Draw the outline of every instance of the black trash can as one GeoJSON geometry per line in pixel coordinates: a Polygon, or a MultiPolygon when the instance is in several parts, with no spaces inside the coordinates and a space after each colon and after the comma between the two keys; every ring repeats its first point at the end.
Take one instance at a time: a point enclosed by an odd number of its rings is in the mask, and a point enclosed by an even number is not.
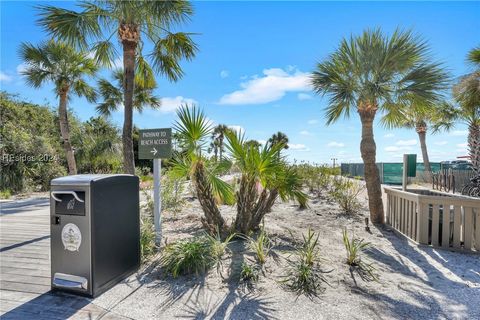
{"type": "Polygon", "coordinates": [[[51,220],[51,284],[52,290],[59,290],[94,297],[102,293],[138,269],[140,262],[139,182],[138,177],[131,175],[74,175],[51,180],[50,214],[51,220]]]}

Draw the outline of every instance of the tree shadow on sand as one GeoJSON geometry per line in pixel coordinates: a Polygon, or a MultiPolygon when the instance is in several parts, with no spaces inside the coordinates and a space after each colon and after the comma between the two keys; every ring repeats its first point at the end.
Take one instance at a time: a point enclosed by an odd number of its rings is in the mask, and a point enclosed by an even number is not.
{"type": "Polygon", "coordinates": [[[446,314],[440,304],[445,301],[439,301],[437,295],[460,306],[466,317],[473,318],[480,314],[480,296],[477,289],[469,288],[463,280],[467,280],[476,283],[480,283],[480,276],[472,270],[460,269],[458,261],[468,259],[477,259],[480,267],[480,257],[461,253],[449,252],[415,244],[402,236],[398,236],[386,227],[379,227],[378,229],[399,255],[395,256],[376,248],[371,248],[365,252],[370,258],[385,265],[389,272],[396,272],[421,282],[424,286],[411,282],[402,282],[398,284],[398,288],[405,292],[417,302],[423,304],[423,307],[392,299],[385,295],[376,293],[372,294],[367,293],[358,288],[353,291],[372,299],[378,300],[395,315],[400,317],[411,316],[418,318],[429,318],[437,316],[451,318],[453,314],[446,314]],[[426,257],[431,257],[448,271],[441,270],[426,257]],[[472,297],[466,300],[465,293],[460,293],[466,290],[473,290],[468,295],[472,297]],[[415,268],[421,272],[414,272],[415,268]]]}

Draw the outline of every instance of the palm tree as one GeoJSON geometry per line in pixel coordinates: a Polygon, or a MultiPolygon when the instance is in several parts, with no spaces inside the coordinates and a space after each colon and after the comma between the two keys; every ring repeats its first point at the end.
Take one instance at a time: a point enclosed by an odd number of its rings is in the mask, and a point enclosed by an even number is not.
{"type": "Polygon", "coordinates": [[[80,3],[80,12],[46,5],[38,6],[40,13],[39,24],[50,34],[80,48],[93,51],[97,62],[110,66],[116,58],[117,54],[112,38],[117,35],[123,51],[124,89],[124,120],[122,136],[123,146],[124,169],[126,173],[134,174],[135,169],[132,134],[133,124],[133,109],[135,86],[135,73],[143,73],[148,80],[153,80],[153,72],[143,55],[146,41],[152,42],[152,52],[148,55],[155,71],[165,76],[172,81],[177,81],[184,75],[179,63],[182,58],[189,60],[195,56],[197,48],[189,33],[170,31],[180,24],[186,22],[193,13],[192,5],[187,1],[178,0],[166,1],[141,1],[129,0],[121,1],[108,0],[104,1],[86,1],[80,3]]]}
{"type": "Polygon", "coordinates": [[[372,223],[384,223],[384,217],[381,187],[378,170],[376,166],[376,146],[373,133],[373,125],[377,111],[386,113],[397,112],[406,108],[413,103],[421,105],[433,104],[440,98],[439,90],[444,89],[447,79],[446,73],[440,65],[431,61],[427,44],[411,32],[395,31],[389,39],[379,29],[365,31],[362,35],[342,40],[338,49],[324,61],[319,63],[312,75],[311,82],[316,93],[330,95],[329,104],[326,111],[327,125],[335,122],[342,116],[349,117],[353,109],[359,114],[362,126],[362,137],[360,149],[365,168],[365,177],[368,195],[371,219],[372,223]]]}
{"type": "Polygon", "coordinates": [[[196,194],[202,208],[204,215],[201,220],[204,227],[210,234],[215,235],[219,232],[222,236],[228,234],[228,228],[225,220],[220,213],[217,202],[233,203],[234,199],[232,186],[218,177],[219,173],[227,170],[226,166],[231,164],[227,161],[215,162],[209,161],[204,157],[208,137],[211,135],[213,130],[203,112],[196,108],[195,106],[191,107],[184,105],[177,111],[178,121],[174,124],[175,133],[181,152],[175,152],[172,161],[171,174],[177,178],[189,178],[192,182],[196,194]]]}
{"type": "Polygon", "coordinates": [[[95,101],[96,95],[95,91],[92,87],[88,85],[84,78],[87,76],[92,76],[97,72],[97,67],[93,59],[89,58],[87,54],[82,52],[77,52],[73,47],[61,42],[56,42],[52,40],[41,44],[37,46],[27,43],[22,43],[19,50],[20,57],[26,64],[26,68],[20,73],[26,77],[27,84],[35,88],[39,88],[49,82],[54,85],[54,90],[59,99],[59,106],[58,110],[59,118],[59,124],[63,147],[65,151],[68,167],[69,174],[76,174],[77,170],[74,153],[71,142],[67,108],[67,104],[73,94],[80,97],[84,97],[90,102],[95,101]]]}
{"type": "Polygon", "coordinates": [[[267,142],[272,145],[277,144],[283,144],[283,148],[288,150],[289,146],[288,147],[289,140],[287,136],[287,135],[280,131],[275,134],[272,135],[272,136],[267,142]]]}
{"type": "MultiPolygon", "coordinates": [[[[98,82],[98,90],[100,95],[103,99],[102,103],[98,104],[96,108],[99,113],[104,116],[110,116],[112,111],[117,111],[123,103],[124,91],[123,82],[124,84],[124,72],[120,69],[116,69],[113,73],[114,84],[105,79],[100,79],[98,82]]],[[[161,105],[161,100],[152,93],[156,86],[155,82],[147,86],[147,82],[141,81],[137,76],[135,79],[135,90],[133,98],[133,103],[132,105],[134,109],[141,113],[146,106],[150,107],[157,110],[161,105]]]]}
{"type": "Polygon", "coordinates": [[[240,233],[247,234],[251,231],[258,229],[266,213],[270,212],[273,205],[279,196],[283,201],[296,200],[300,205],[304,209],[307,205],[308,196],[302,191],[303,181],[294,168],[287,165],[279,153],[285,146],[283,142],[266,144],[262,149],[248,141],[245,141],[243,135],[234,133],[230,131],[226,134],[228,143],[227,148],[241,173],[240,184],[236,193],[237,213],[232,229],[240,233]]]}
{"type": "Polygon", "coordinates": [[[427,106],[412,105],[412,106],[398,112],[393,112],[389,113],[383,117],[382,121],[386,127],[393,128],[405,128],[414,129],[418,135],[421,149],[424,166],[424,171],[428,179],[431,179],[431,175],[432,171],[429,159],[426,141],[426,135],[429,128],[433,129],[432,132],[436,133],[443,129],[447,129],[451,126],[446,125],[446,115],[442,106],[433,105],[427,106]]]}
{"type": "Polygon", "coordinates": [[[457,83],[453,88],[453,96],[457,104],[456,106],[450,105],[449,108],[446,108],[449,112],[453,124],[455,120],[459,120],[466,124],[469,128],[468,141],[468,145],[470,158],[473,167],[476,172],[480,172],[480,48],[475,48],[470,51],[467,57],[467,61],[473,66],[474,70],[470,73],[461,77],[457,83]]]}
{"type": "Polygon", "coordinates": [[[262,146],[260,142],[256,140],[252,139],[244,142],[245,145],[250,147],[250,146],[254,148],[258,148],[257,149],[261,147],[262,146]]]}
{"type": "Polygon", "coordinates": [[[215,161],[218,161],[218,157],[221,161],[223,155],[224,149],[224,145],[225,133],[229,130],[230,130],[227,126],[223,124],[219,124],[214,128],[211,136],[212,140],[211,144],[210,145],[210,150],[213,150],[214,154],[215,161]]]}

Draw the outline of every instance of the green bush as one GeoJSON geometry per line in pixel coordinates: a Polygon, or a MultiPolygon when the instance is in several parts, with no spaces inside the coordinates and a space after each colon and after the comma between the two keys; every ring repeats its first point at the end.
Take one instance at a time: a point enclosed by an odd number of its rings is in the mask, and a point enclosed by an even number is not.
{"type": "Polygon", "coordinates": [[[198,274],[207,271],[214,263],[214,259],[212,259],[212,252],[210,244],[205,237],[197,237],[185,240],[181,240],[168,245],[164,248],[161,263],[166,272],[170,274],[174,277],[184,274],[191,274],[193,273],[198,274]]]}
{"type": "Polygon", "coordinates": [[[268,235],[263,227],[262,227],[256,238],[250,237],[246,237],[250,250],[252,250],[258,263],[261,265],[265,264],[268,256],[272,247],[272,244],[268,235]]]}
{"type": "Polygon", "coordinates": [[[307,163],[303,163],[294,165],[305,183],[305,185],[311,193],[317,194],[318,196],[329,189],[332,177],[336,175],[338,170],[324,165],[320,165],[307,163]]]}
{"type": "Polygon", "coordinates": [[[171,213],[175,217],[181,210],[185,203],[183,196],[185,189],[185,180],[181,178],[177,179],[173,178],[171,174],[168,172],[162,177],[161,186],[162,206],[162,210],[171,213]]]}
{"type": "Polygon", "coordinates": [[[286,274],[281,282],[287,286],[291,290],[299,294],[304,294],[308,296],[316,295],[325,289],[323,284],[328,284],[327,280],[324,275],[326,272],[321,269],[320,264],[320,257],[318,245],[319,235],[317,235],[309,228],[307,235],[303,235],[303,243],[295,249],[293,256],[293,260],[288,260],[290,266],[289,267],[286,274]]]}
{"type": "Polygon", "coordinates": [[[246,262],[243,262],[241,268],[240,277],[240,281],[247,284],[250,284],[254,282],[257,282],[259,277],[259,269],[257,265],[246,262]]]}
{"type": "Polygon", "coordinates": [[[5,190],[0,190],[0,199],[9,199],[12,195],[10,190],[8,189],[3,189],[5,190]]]}
{"type": "Polygon", "coordinates": [[[346,263],[352,267],[356,268],[363,280],[376,280],[378,279],[375,273],[375,269],[372,263],[365,263],[362,259],[361,254],[372,245],[368,242],[366,242],[362,239],[355,238],[353,235],[350,240],[347,231],[346,227],[343,231],[343,242],[346,250],[347,256],[346,263]]]}
{"type": "Polygon", "coordinates": [[[364,187],[359,182],[355,181],[345,178],[341,177],[336,178],[332,179],[332,185],[329,194],[340,206],[345,213],[350,214],[356,213],[362,207],[358,199],[358,195],[363,191],[364,187]]]}
{"type": "Polygon", "coordinates": [[[156,253],[157,249],[155,242],[155,230],[152,216],[147,215],[143,214],[141,216],[140,241],[141,255],[142,261],[146,261],[151,256],[156,253]]]}

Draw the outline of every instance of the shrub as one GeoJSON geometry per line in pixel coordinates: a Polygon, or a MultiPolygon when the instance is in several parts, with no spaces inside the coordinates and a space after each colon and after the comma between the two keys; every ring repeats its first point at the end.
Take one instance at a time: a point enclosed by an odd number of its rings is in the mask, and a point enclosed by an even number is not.
{"type": "Polygon", "coordinates": [[[327,280],[324,275],[326,272],[320,268],[320,256],[318,246],[319,235],[314,235],[316,234],[309,228],[307,235],[303,235],[303,243],[294,250],[294,259],[289,261],[290,266],[285,277],[281,282],[285,284],[289,289],[299,294],[304,294],[310,296],[316,295],[319,292],[324,291],[323,283],[328,284],[327,280]]]}
{"type": "Polygon", "coordinates": [[[183,195],[185,188],[184,183],[185,179],[174,179],[168,171],[162,178],[161,192],[162,202],[162,210],[166,211],[170,213],[175,217],[181,210],[185,202],[183,195]]]}
{"type": "Polygon", "coordinates": [[[169,273],[174,277],[183,274],[189,274],[193,273],[198,274],[207,271],[212,265],[214,260],[212,259],[211,248],[205,237],[194,237],[196,238],[178,241],[166,246],[163,252],[163,255],[161,259],[161,263],[167,273],[169,273]]]}
{"type": "Polygon", "coordinates": [[[256,260],[260,265],[264,265],[271,249],[272,245],[267,233],[262,226],[259,233],[256,238],[251,237],[247,237],[248,245],[255,255],[256,260]]]}
{"type": "Polygon", "coordinates": [[[0,191],[0,199],[9,199],[11,196],[12,195],[10,190],[9,189],[5,189],[0,191]]]}
{"type": "Polygon", "coordinates": [[[340,206],[345,213],[350,214],[356,213],[360,209],[361,205],[358,199],[358,195],[362,192],[364,188],[359,182],[350,180],[342,177],[332,179],[332,185],[329,194],[340,206]]]}
{"type": "Polygon", "coordinates": [[[155,230],[153,221],[152,217],[142,214],[140,221],[141,225],[140,230],[140,239],[141,257],[142,261],[148,260],[149,257],[153,255],[157,251],[157,247],[155,243],[155,230]]]}
{"type": "Polygon", "coordinates": [[[355,267],[358,271],[360,275],[363,280],[376,280],[378,279],[375,273],[375,269],[372,263],[369,264],[362,261],[361,256],[362,252],[369,248],[371,244],[368,242],[364,242],[364,240],[353,237],[349,239],[346,227],[343,231],[343,242],[346,250],[347,256],[346,263],[352,267],[355,267]]]}
{"type": "Polygon", "coordinates": [[[259,271],[257,265],[246,262],[244,262],[243,264],[242,262],[240,277],[240,281],[247,284],[258,281],[259,275],[259,271]]]}

